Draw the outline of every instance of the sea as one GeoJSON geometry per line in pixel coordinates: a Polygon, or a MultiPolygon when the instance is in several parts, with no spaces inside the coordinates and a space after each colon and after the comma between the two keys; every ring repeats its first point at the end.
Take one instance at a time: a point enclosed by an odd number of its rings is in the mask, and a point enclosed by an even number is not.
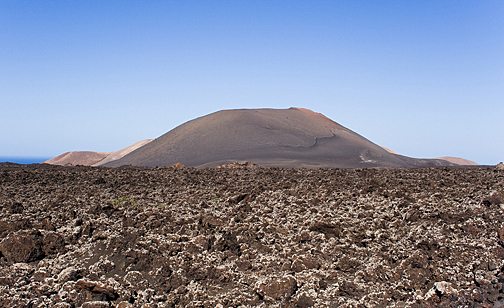
{"type": "Polygon", "coordinates": [[[0,163],[4,162],[8,162],[20,164],[32,164],[41,163],[51,158],[52,157],[23,157],[25,156],[12,157],[0,156],[0,163]]]}

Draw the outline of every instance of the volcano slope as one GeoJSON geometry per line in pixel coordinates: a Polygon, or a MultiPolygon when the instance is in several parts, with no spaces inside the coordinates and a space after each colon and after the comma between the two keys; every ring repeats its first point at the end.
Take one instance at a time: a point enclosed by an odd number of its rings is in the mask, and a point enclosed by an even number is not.
{"type": "Polygon", "coordinates": [[[215,167],[222,164],[235,161],[250,161],[267,167],[308,168],[326,167],[335,168],[389,167],[387,166],[402,167],[448,165],[455,165],[443,160],[421,160],[390,153],[381,147],[322,115],[306,109],[291,108],[289,109],[254,109],[224,110],[187,122],[172,130],[148,144],[132,152],[120,159],[105,164],[105,166],[114,167],[125,165],[142,166],[169,166],[179,162],[190,167],[215,167]]]}
{"type": "Polygon", "coordinates": [[[504,212],[500,204],[504,202],[504,171],[493,169],[286,169],[270,168],[212,169],[64,167],[44,165],[33,167],[5,164],[0,169],[0,307],[318,307],[493,307],[503,305],[504,212]]]}

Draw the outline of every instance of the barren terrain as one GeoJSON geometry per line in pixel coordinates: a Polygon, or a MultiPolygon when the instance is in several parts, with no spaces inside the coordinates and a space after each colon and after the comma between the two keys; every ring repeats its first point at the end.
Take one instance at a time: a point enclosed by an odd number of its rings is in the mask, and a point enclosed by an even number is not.
{"type": "Polygon", "coordinates": [[[359,168],[382,167],[419,167],[450,166],[457,165],[442,159],[418,159],[391,153],[355,132],[318,113],[302,108],[291,108],[287,109],[245,109],[223,110],[189,121],[171,130],[154,140],[119,159],[113,160],[103,165],[109,167],[116,167],[128,165],[148,167],[170,166],[178,162],[190,167],[213,167],[236,161],[250,161],[265,167],[290,168],[359,168]]]}
{"type": "Polygon", "coordinates": [[[171,168],[118,168],[0,165],[0,307],[333,307],[503,307],[504,211],[504,171],[491,168],[454,169],[440,168],[412,169],[294,169],[258,168],[250,165],[215,169],[171,168]]]}

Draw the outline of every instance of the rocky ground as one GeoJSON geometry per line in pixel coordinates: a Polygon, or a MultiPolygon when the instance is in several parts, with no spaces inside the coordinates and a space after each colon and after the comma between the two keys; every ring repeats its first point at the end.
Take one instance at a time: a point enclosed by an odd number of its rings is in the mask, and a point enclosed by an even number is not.
{"type": "Polygon", "coordinates": [[[33,166],[2,164],[0,171],[0,307],[334,307],[504,307],[503,285],[504,281],[504,171],[491,168],[456,169],[393,169],[319,170],[258,168],[250,165],[215,169],[167,168],[120,168],[33,166]]]}

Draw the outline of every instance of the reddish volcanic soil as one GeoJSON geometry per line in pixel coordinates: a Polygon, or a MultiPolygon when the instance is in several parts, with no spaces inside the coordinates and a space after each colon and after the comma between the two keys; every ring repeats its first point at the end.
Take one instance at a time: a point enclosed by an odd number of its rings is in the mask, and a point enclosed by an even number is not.
{"type": "Polygon", "coordinates": [[[0,307],[333,307],[503,307],[504,260],[504,171],[490,168],[452,169],[294,169],[260,168],[246,164],[217,169],[167,168],[118,168],[0,165],[0,307]]]}

